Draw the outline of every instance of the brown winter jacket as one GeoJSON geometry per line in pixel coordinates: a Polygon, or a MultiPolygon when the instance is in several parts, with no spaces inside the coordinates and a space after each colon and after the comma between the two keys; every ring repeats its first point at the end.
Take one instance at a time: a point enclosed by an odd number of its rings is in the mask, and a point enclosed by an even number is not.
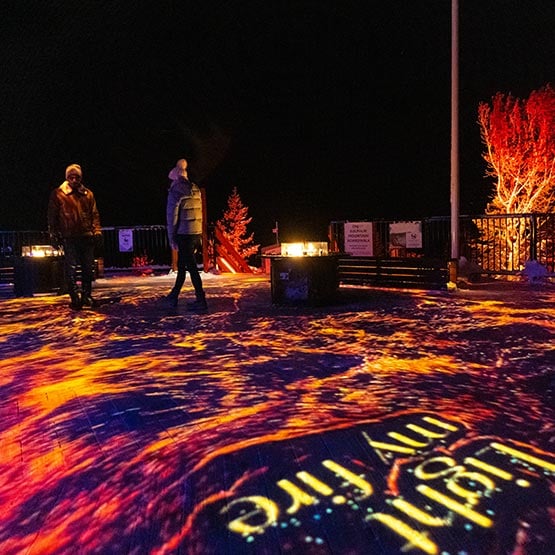
{"type": "Polygon", "coordinates": [[[73,191],[66,180],[59,187],[52,191],[49,201],[48,210],[48,227],[51,234],[63,237],[93,236],[101,234],[100,221],[95,199],[92,191],[82,185],[73,191]]]}

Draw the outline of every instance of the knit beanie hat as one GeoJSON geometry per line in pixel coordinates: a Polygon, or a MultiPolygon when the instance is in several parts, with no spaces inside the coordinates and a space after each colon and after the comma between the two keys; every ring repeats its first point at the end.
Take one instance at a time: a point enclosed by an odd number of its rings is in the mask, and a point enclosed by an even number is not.
{"type": "Polygon", "coordinates": [[[177,161],[177,162],[175,167],[169,172],[168,177],[172,180],[176,180],[180,177],[187,178],[187,168],[188,164],[185,159],[181,159],[177,161]]]}
{"type": "Polygon", "coordinates": [[[82,176],[82,170],[79,164],[72,164],[67,167],[65,171],[65,175],[66,179],[70,173],[77,173],[82,176]]]}

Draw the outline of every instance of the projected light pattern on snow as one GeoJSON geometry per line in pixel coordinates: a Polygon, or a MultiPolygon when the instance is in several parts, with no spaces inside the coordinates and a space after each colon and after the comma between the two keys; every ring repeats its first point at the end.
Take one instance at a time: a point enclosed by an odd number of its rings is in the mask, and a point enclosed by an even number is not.
{"type": "Polygon", "coordinates": [[[504,541],[510,519],[506,509],[508,502],[514,526],[523,526],[522,516],[540,530],[549,530],[549,516],[546,506],[542,510],[538,505],[549,479],[555,475],[555,457],[525,444],[511,445],[491,437],[464,437],[467,432],[459,421],[445,419],[442,414],[411,411],[377,423],[244,450],[213,463],[210,474],[225,475],[219,482],[234,484],[225,494],[209,496],[191,512],[195,516],[185,531],[199,550],[212,553],[244,552],[246,544],[251,544],[254,552],[267,551],[267,535],[276,543],[275,530],[279,530],[279,543],[283,551],[297,552],[305,544],[325,546],[331,553],[376,552],[392,552],[395,542],[401,551],[409,543],[412,549],[431,554],[441,553],[504,552],[514,540],[504,541]],[[258,471],[242,476],[232,470],[251,466],[258,461],[258,471]],[[502,520],[505,530],[494,530],[497,520],[502,520]]]}
{"type": "Polygon", "coordinates": [[[207,281],[211,312],[199,315],[166,308],[156,300],[167,289],[153,278],[121,285],[123,301],[88,312],[70,313],[64,298],[48,297],[1,300],[0,341],[0,553],[9,555],[24,553],[365,553],[488,553],[495,552],[544,553],[554,540],[553,369],[555,365],[555,293],[532,291],[521,297],[470,292],[453,294],[346,290],[340,304],[325,308],[271,307],[267,278],[238,276],[207,281]]]}

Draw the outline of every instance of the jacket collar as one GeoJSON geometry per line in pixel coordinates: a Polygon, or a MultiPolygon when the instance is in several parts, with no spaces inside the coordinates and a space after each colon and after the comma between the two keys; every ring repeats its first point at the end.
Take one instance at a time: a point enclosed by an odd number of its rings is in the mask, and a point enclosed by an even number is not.
{"type": "Polygon", "coordinates": [[[59,187],[62,192],[67,195],[72,194],[70,193],[76,192],[82,194],[86,194],[86,189],[81,183],[78,188],[74,191],[69,184],[68,181],[64,181],[59,187]]]}

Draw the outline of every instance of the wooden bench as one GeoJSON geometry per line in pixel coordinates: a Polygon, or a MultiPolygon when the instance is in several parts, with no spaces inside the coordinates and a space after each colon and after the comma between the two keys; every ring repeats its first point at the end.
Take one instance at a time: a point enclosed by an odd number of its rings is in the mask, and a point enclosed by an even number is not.
{"type": "Polygon", "coordinates": [[[397,288],[435,289],[446,289],[449,278],[449,273],[446,260],[417,258],[394,258],[360,257],[341,255],[338,260],[338,274],[339,282],[343,284],[364,285],[397,288]]]}

